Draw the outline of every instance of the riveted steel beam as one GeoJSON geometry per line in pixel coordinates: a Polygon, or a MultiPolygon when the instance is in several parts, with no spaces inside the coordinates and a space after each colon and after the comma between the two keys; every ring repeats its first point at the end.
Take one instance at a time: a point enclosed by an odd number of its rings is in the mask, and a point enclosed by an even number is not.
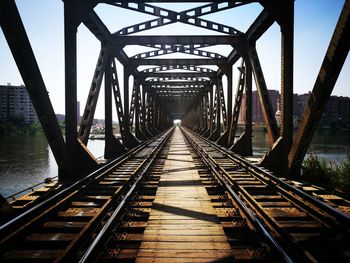
{"type": "Polygon", "coordinates": [[[96,107],[100,91],[101,84],[103,75],[104,75],[105,66],[107,62],[106,56],[108,56],[106,47],[101,47],[100,53],[97,61],[96,66],[91,85],[90,84],[90,89],[84,110],[83,115],[81,119],[78,134],[80,140],[86,145],[87,145],[93,120],[96,107]]]}
{"type": "Polygon", "coordinates": [[[299,129],[298,129],[291,149],[289,155],[289,168],[296,177],[300,172],[301,165],[309,146],[311,142],[319,121],[323,113],[335,84],[348,55],[350,46],[350,1],[346,0],[344,4],[329,45],[314,86],[303,114],[299,129]]]}
{"type": "Polygon", "coordinates": [[[183,81],[184,83],[189,82],[194,82],[209,83],[210,81],[209,79],[194,77],[156,77],[154,78],[148,78],[143,82],[146,83],[151,84],[154,82],[163,82],[170,83],[173,81],[183,81]]]}
{"type": "Polygon", "coordinates": [[[112,122],[113,120],[112,115],[112,82],[114,82],[112,75],[112,71],[113,67],[110,66],[112,58],[108,53],[105,58],[107,67],[105,67],[105,93],[104,91],[105,99],[105,140],[104,159],[111,159],[116,157],[126,152],[125,148],[118,139],[114,136],[113,131],[113,127],[112,122]]]}
{"type": "Polygon", "coordinates": [[[189,66],[194,65],[215,65],[219,66],[222,65],[226,65],[227,63],[226,59],[130,59],[129,61],[129,65],[137,66],[144,65],[185,65],[189,66]]]}
{"type": "Polygon", "coordinates": [[[253,72],[254,77],[258,92],[263,115],[267,129],[270,140],[270,144],[273,145],[279,136],[279,132],[276,121],[274,112],[272,107],[267,88],[262,70],[259,59],[256,49],[253,46],[248,52],[250,62],[252,66],[253,72]]]}
{"type": "Polygon", "coordinates": [[[112,3],[113,5],[135,11],[151,15],[158,16],[159,18],[150,20],[127,27],[124,28],[114,33],[116,35],[126,35],[156,28],[174,23],[179,22],[191,25],[226,34],[243,34],[238,29],[225,25],[207,20],[199,18],[201,16],[221,11],[239,6],[246,3],[241,2],[221,3],[213,3],[186,10],[179,12],[148,4],[122,3],[112,3]]]}
{"type": "Polygon", "coordinates": [[[191,36],[179,35],[166,35],[158,36],[154,35],[150,35],[146,37],[142,36],[112,36],[111,41],[113,45],[121,46],[132,45],[137,45],[160,44],[167,44],[169,45],[180,44],[184,45],[189,44],[206,44],[223,45],[227,45],[238,46],[244,44],[245,39],[244,36],[234,36],[212,35],[195,35],[191,36]]]}
{"type": "Polygon", "coordinates": [[[203,86],[208,85],[211,83],[208,81],[194,81],[190,80],[192,81],[148,81],[144,82],[143,85],[148,86],[154,86],[156,87],[157,85],[170,86],[182,86],[182,85],[187,87],[196,86],[203,86]]]}
{"type": "Polygon", "coordinates": [[[157,78],[162,79],[170,78],[168,79],[179,78],[203,78],[205,77],[212,78],[217,76],[217,74],[213,72],[209,72],[205,73],[200,72],[196,73],[192,72],[185,72],[187,73],[181,72],[166,72],[150,73],[146,73],[140,72],[139,75],[140,77],[145,78],[157,78]]]}
{"type": "Polygon", "coordinates": [[[162,72],[166,71],[179,69],[187,71],[197,72],[204,73],[215,73],[216,75],[216,71],[213,70],[208,68],[193,66],[195,65],[163,65],[159,67],[149,68],[142,71],[140,72],[145,73],[153,73],[162,72]]]}
{"type": "Polygon", "coordinates": [[[158,50],[151,51],[137,54],[129,58],[133,59],[148,58],[155,57],[168,54],[176,53],[180,53],[194,55],[201,57],[212,58],[224,58],[224,56],[214,52],[205,51],[192,48],[186,48],[185,46],[181,45],[171,45],[171,48],[169,48],[158,50]]]}

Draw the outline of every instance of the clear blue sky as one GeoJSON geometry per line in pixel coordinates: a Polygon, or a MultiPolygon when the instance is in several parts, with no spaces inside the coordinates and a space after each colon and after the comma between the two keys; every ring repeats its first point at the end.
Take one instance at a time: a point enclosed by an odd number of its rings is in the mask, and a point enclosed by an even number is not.
{"type": "MultiPolygon", "coordinates": [[[[64,113],[64,50],[63,27],[63,2],[58,0],[17,0],[16,2],[29,37],[53,105],[56,113],[64,113]]],[[[312,89],[330,39],[344,1],[340,0],[295,0],[295,54],[294,93],[305,93],[312,89]]],[[[78,99],[81,103],[81,114],[83,109],[96,63],[100,44],[82,24],[78,32],[78,99]]],[[[264,36],[258,41],[257,45],[267,84],[269,89],[279,89],[280,83],[280,34],[278,25],[274,24],[264,36]]],[[[113,32],[125,26],[151,19],[154,17],[135,12],[99,4],[95,9],[107,26],[113,32]]],[[[202,18],[233,26],[245,32],[262,8],[257,4],[252,4],[240,8],[228,10],[218,14],[209,15],[202,18]]],[[[23,82],[15,64],[2,32],[0,30],[0,84],[5,84],[9,82],[14,85],[22,84],[23,82]]],[[[152,34],[214,34],[216,33],[188,26],[176,24],[151,31],[152,34]]],[[[350,96],[350,64],[348,57],[333,92],[334,95],[350,96]]],[[[95,117],[103,119],[103,92],[101,94],[95,117]]],[[[184,4],[161,4],[165,7],[172,7],[179,11],[192,7],[192,5],[184,4]]],[[[129,47],[125,52],[132,54],[140,52],[142,48],[129,47]]],[[[214,50],[224,53],[228,51],[220,47],[214,50]]]]}

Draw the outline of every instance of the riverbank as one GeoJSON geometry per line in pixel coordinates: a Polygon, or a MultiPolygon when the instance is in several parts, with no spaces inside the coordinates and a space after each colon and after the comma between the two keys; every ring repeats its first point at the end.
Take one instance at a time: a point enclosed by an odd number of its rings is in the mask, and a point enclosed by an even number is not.
{"type": "Polygon", "coordinates": [[[330,192],[338,195],[340,194],[347,198],[350,198],[350,152],[347,152],[347,158],[343,161],[339,163],[330,162],[320,158],[316,155],[311,154],[309,157],[304,160],[302,170],[302,179],[316,185],[320,186],[324,188],[330,192]]]}
{"type": "Polygon", "coordinates": [[[38,122],[36,122],[29,125],[20,124],[18,125],[10,123],[0,123],[0,134],[1,136],[5,136],[21,134],[32,134],[30,135],[37,134],[43,134],[43,130],[40,123],[38,122]]]}

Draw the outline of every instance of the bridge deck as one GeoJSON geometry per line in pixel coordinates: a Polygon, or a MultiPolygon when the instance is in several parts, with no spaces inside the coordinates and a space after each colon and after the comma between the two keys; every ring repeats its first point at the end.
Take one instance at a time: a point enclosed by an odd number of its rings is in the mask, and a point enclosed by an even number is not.
{"type": "Polygon", "coordinates": [[[159,262],[200,262],[214,260],[220,258],[227,258],[232,257],[231,250],[222,226],[214,210],[208,194],[201,180],[192,158],[190,152],[185,143],[183,135],[177,127],[171,142],[170,147],[160,179],[159,185],[146,228],[144,234],[141,246],[137,258],[137,262],[146,262],[150,261],[159,262]]]}

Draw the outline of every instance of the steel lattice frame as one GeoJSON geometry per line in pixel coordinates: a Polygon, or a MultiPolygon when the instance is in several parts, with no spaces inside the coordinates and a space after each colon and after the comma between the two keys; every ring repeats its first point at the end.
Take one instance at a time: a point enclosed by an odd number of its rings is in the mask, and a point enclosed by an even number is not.
{"type": "Polygon", "coordinates": [[[61,134],[38,67],[15,4],[13,0],[1,0],[0,5],[0,22],[5,35],[59,166],[61,181],[70,181],[97,165],[93,158],[86,148],[103,78],[105,79],[105,105],[106,137],[105,158],[112,158],[137,145],[142,140],[152,137],[171,126],[174,119],[182,119],[182,124],[221,145],[243,155],[252,154],[251,93],[253,76],[257,88],[264,118],[271,144],[271,148],[261,163],[277,172],[297,172],[311,139],[321,113],[326,104],[349,50],[349,0],[346,1],[322,69],[314,88],[314,94],[318,99],[310,102],[293,146],[292,100],[293,96],[293,45],[294,1],[263,0],[259,1],[210,1],[206,0],[196,1],[153,1],[64,0],[66,128],[66,140],[61,134]],[[277,126],[259,58],[255,47],[258,40],[275,21],[281,27],[281,105],[282,117],[280,130],[277,126]],[[101,43],[101,47],[85,108],[78,133],[76,112],[77,94],[77,50],[76,40],[77,28],[82,22],[101,43]],[[100,2],[118,8],[153,16],[153,19],[125,27],[111,33],[94,10],[100,2]],[[245,33],[234,27],[202,18],[206,15],[218,13],[252,3],[259,3],[263,9],[245,33]],[[177,23],[208,30],[208,35],[152,35],[142,36],[134,34],[177,23]],[[243,96],[245,96],[245,131],[238,141],[234,139],[243,96]],[[113,134],[112,123],[112,93],[116,106],[122,141],[117,140],[113,134]],[[176,11],[157,6],[157,2],[179,4],[187,2],[197,4],[194,8],[180,11],[176,11]],[[242,57],[236,95],[233,99],[232,74],[232,67],[242,57]],[[123,49],[130,44],[154,49],[129,56],[123,49]],[[214,45],[227,45],[233,50],[226,56],[207,50],[214,45]],[[123,72],[117,71],[116,58],[123,66],[123,72]],[[223,87],[222,76],[227,76],[227,87],[223,87]],[[129,78],[132,74],[134,81],[133,85],[129,88],[129,78]],[[119,74],[124,74],[124,82],[119,84],[119,74]],[[140,65],[149,67],[139,71],[140,65]],[[166,58],[174,54],[178,57],[166,58]]]}

